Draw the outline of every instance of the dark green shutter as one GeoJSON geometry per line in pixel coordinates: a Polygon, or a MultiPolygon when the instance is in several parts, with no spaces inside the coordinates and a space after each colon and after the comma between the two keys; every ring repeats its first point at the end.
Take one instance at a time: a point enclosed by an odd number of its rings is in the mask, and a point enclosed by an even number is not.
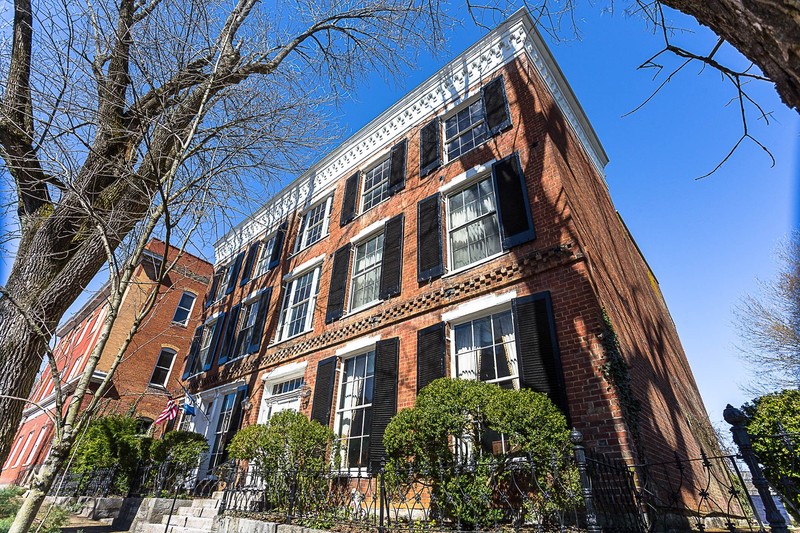
{"type": "Polygon", "coordinates": [[[203,330],[203,326],[201,324],[195,331],[185,363],[184,370],[181,379],[184,380],[188,378],[191,374],[193,365],[199,349],[199,345],[203,330]]]}
{"type": "Polygon", "coordinates": [[[336,251],[334,255],[333,268],[332,266],[325,322],[330,323],[339,319],[344,313],[345,293],[348,275],[351,250],[351,245],[347,244],[336,251]]]}
{"type": "Polygon", "coordinates": [[[213,335],[207,356],[207,359],[203,363],[202,371],[206,371],[211,368],[215,359],[224,327],[225,325],[226,313],[222,313],[214,324],[214,328],[213,335]]]}
{"type": "Polygon", "coordinates": [[[236,336],[238,323],[238,319],[241,306],[240,304],[233,307],[229,313],[224,335],[221,347],[221,351],[219,359],[219,365],[225,364],[228,360],[237,357],[233,352],[236,345],[236,336]]]}
{"type": "Polygon", "coordinates": [[[332,356],[319,362],[317,367],[317,371],[311,415],[311,419],[318,422],[326,427],[330,425],[330,417],[332,405],[335,380],[337,360],[336,356],[332,356]]]}
{"type": "Polygon", "coordinates": [[[444,272],[442,241],[440,195],[437,193],[422,200],[418,203],[417,226],[418,245],[417,249],[418,261],[418,281],[423,282],[441,276],[444,272]]]}
{"type": "Polygon", "coordinates": [[[400,294],[402,281],[403,246],[404,226],[404,216],[402,213],[385,222],[381,274],[379,296],[383,300],[400,294]]]}
{"type": "Polygon", "coordinates": [[[356,172],[346,180],[343,198],[342,209],[340,216],[340,226],[344,226],[355,218],[358,189],[360,173],[356,172]]]}
{"type": "Polygon", "coordinates": [[[438,117],[435,118],[420,130],[420,177],[426,176],[441,165],[440,144],[440,122],[438,117]]]}
{"type": "Polygon", "coordinates": [[[269,303],[272,291],[272,287],[268,287],[260,296],[256,318],[250,344],[247,349],[247,353],[255,353],[259,351],[264,334],[266,321],[268,314],[269,303]]]}
{"type": "Polygon", "coordinates": [[[482,87],[481,91],[487,127],[489,131],[489,135],[493,136],[511,125],[511,120],[503,79],[502,75],[494,79],[482,87]]]}
{"type": "Polygon", "coordinates": [[[386,452],[383,440],[385,429],[388,424],[397,411],[398,375],[399,357],[399,338],[396,337],[376,342],[375,359],[374,387],[372,409],[372,422],[370,432],[369,455],[369,464],[372,470],[376,472],[379,468],[381,460],[385,457],[386,452]]]}
{"type": "Polygon", "coordinates": [[[258,254],[258,251],[261,244],[260,242],[255,242],[249,247],[244,265],[240,286],[246,284],[250,279],[251,274],[253,265],[258,254]]]}
{"type": "Polygon", "coordinates": [[[284,220],[278,228],[274,238],[275,238],[275,242],[273,246],[272,253],[268,266],[268,270],[275,267],[280,263],[281,253],[288,227],[288,220],[284,220]]]}
{"type": "Polygon", "coordinates": [[[549,292],[544,292],[525,297],[514,299],[512,303],[514,318],[515,338],[520,371],[520,386],[544,393],[568,416],[568,406],[565,391],[563,372],[557,343],[553,311],[549,292]]]}
{"type": "Polygon", "coordinates": [[[233,264],[232,268],[231,277],[230,275],[228,286],[225,292],[226,295],[232,292],[236,284],[238,277],[243,261],[245,253],[241,251],[236,257],[233,264]]]}
{"type": "Polygon", "coordinates": [[[498,210],[501,228],[503,249],[507,250],[513,247],[530,241],[535,238],[535,234],[524,175],[520,163],[518,153],[515,153],[493,164],[492,171],[494,186],[498,196],[498,210]]]}
{"type": "Polygon", "coordinates": [[[436,379],[445,377],[446,373],[445,365],[446,355],[445,324],[442,322],[425,328],[417,332],[417,392],[436,379]]]}
{"type": "Polygon", "coordinates": [[[401,190],[405,187],[406,165],[407,141],[404,139],[392,148],[390,158],[390,165],[388,183],[388,194],[392,195],[401,190]]]}

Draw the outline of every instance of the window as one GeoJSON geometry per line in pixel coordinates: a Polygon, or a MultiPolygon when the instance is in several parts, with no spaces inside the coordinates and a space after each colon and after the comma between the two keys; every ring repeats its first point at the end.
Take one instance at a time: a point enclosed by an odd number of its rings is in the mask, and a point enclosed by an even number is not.
{"type": "Polygon", "coordinates": [[[296,251],[301,250],[320,240],[327,234],[328,230],[330,215],[330,210],[332,202],[332,197],[329,197],[307,211],[304,216],[301,230],[298,236],[296,251]]]}
{"type": "Polygon", "coordinates": [[[196,297],[195,295],[189,292],[183,292],[173,317],[172,321],[178,324],[185,326],[188,322],[196,297]]]}
{"type": "Polygon", "coordinates": [[[351,288],[351,309],[356,309],[379,299],[380,280],[381,276],[384,234],[382,233],[355,246],[351,288]]]}
{"type": "Polygon", "coordinates": [[[246,355],[249,351],[256,324],[256,318],[259,310],[260,298],[256,298],[244,303],[243,302],[239,315],[239,321],[237,337],[234,351],[229,360],[246,355]]]}
{"type": "Polygon", "coordinates": [[[175,358],[176,353],[172,350],[166,349],[162,349],[159,356],[152,374],[149,384],[154,386],[165,387],[175,358]]]}
{"type": "Polygon", "coordinates": [[[497,384],[501,387],[519,389],[519,375],[512,313],[510,309],[453,326],[456,377],[467,379],[474,379],[497,384]]]}
{"type": "Polygon", "coordinates": [[[305,383],[303,376],[299,376],[274,383],[268,388],[263,400],[263,406],[259,416],[259,423],[265,423],[269,420],[277,413],[288,410],[298,412],[300,409],[301,389],[305,383]]]}
{"type": "Polygon", "coordinates": [[[345,359],[337,410],[337,433],[340,439],[342,458],[342,463],[345,468],[353,468],[366,467],[369,460],[370,429],[372,422],[372,411],[375,350],[345,359]]]}
{"type": "Polygon", "coordinates": [[[388,158],[365,172],[364,177],[364,184],[362,188],[362,211],[363,213],[389,197],[389,187],[390,165],[391,158],[388,158]]]}
{"type": "Polygon", "coordinates": [[[214,323],[205,325],[200,342],[199,349],[196,358],[197,363],[193,365],[195,371],[199,371],[205,364],[209,355],[210,350],[215,331],[220,321],[218,320],[214,323]]]}
{"type": "Polygon", "coordinates": [[[266,273],[269,268],[269,264],[271,260],[276,241],[276,235],[272,235],[272,236],[264,240],[260,247],[259,255],[251,279],[254,279],[266,273]]]}
{"type": "Polygon", "coordinates": [[[138,417],[136,420],[137,427],[136,432],[137,435],[147,435],[148,432],[153,424],[153,419],[146,417],[138,417]]]}
{"type": "Polygon", "coordinates": [[[314,302],[318,288],[318,279],[321,268],[317,267],[293,279],[287,284],[284,298],[282,315],[279,330],[279,340],[289,338],[304,332],[311,328],[314,308],[314,302]]]}
{"type": "Polygon", "coordinates": [[[444,120],[445,136],[445,148],[448,160],[453,160],[479,145],[488,138],[488,132],[484,120],[484,112],[483,101],[479,99],[448,118],[444,120]]]}
{"type": "Polygon", "coordinates": [[[272,388],[272,395],[278,395],[288,393],[292,391],[296,390],[303,386],[305,382],[303,377],[298,377],[290,380],[279,383],[274,384],[272,388]]]}
{"type": "Polygon", "coordinates": [[[491,179],[488,177],[448,197],[448,217],[450,268],[456,270],[501,252],[502,248],[494,191],[491,179]]]}
{"type": "Polygon", "coordinates": [[[45,433],[49,426],[43,426],[40,430],[32,449],[27,458],[23,464],[23,466],[29,465],[35,460],[36,454],[38,450],[45,435],[45,433]]]}
{"type": "Polygon", "coordinates": [[[229,284],[232,271],[231,265],[227,265],[229,266],[223,267],[222,271],[218,275],[218,280],[215,289],[214,297],[213,301],[217,301],[221,299],[226,293],[229,284]]]}
{"type": "Polygon", "coordinates": [[[218,465],[224,462],[226,456],[227,438],[230,430],[236,431],[238,427],[233,427],[232,422],[237,411],[236,400],[239,395],[235,392],[226,395],[223,399],[214,434],[214,441],[209,464],[209,473],[212,473],[214,468],[218,465]]]}

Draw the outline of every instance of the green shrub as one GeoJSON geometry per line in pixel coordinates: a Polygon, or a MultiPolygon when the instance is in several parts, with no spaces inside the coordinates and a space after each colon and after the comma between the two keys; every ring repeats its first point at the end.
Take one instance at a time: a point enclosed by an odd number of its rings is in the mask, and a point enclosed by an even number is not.
{"type": "Polygon", "coordinates": [[[748,433],[752,436],[753,448],[764,468],[764,475],[786,504],[786,509],[796,520],[800,520],[800,494],[797,489],[800,485],[800,413],[800,390],[791,389],[762,396],[743,406],[742,410],[749,418],[746,426],[748,433]],[[787,433],[786,437],[776,436],[787,433]]]}
{"type": "Polygon", "coordinates": [[[21,504],[21,500],[20,498],[25,491],[24,487],[10,486],[5,488],[0,488],[0,518],[12,517],[15,515],[21,504]]]}
{"type": "Polygon", "coordinates": [[[162,439],[156,439],[151,442],[148,449],[148,456],[156,463],[162,463],[168,459],[173,463],[191,469],[197,467],[202,456],[210,449],[205,437],[198,433],[187,431],[172,431],[165,434],[162,439]]]}
{"type": "Polygon", "coordinates": [[[109,468],[113,467],[117,469],[114,483],[116,491],[122,493],[126,492],[129,485],[129,481],[135,472],[141,458],[141,447],[140,422],[135,418],[126,416],[112,415],[93,419],[89,424],[85,433],[76,446],[72,469],[76,472],[90,471],[101,468],[109,468]]]}
{"type": "Polygon", "coordinates": [[[460,520],[462,527],[485,527],[502,518],[503,512],[496,500],[495,488],[507,489],[511,480],[513,463],[515,481],[525,480],[539,489],[531,488],[525,496],[527,511],[543,523],[555,512],[575,505],[579,492],[577,473],[567,455],[570,449],[569,433],[564,416],[546,396],[529,390],[510,390],[478,381],[443,378],[436,380],[420,391],[413,408],[398,412],[385,430],[384,441],[388,458],[386,468],[388,484],[399,494],[412,483],[422,481],[430,485],[436,513],[448,520],[460,520]],[[491,449],[502,438],[504,443],[501,449],[491,449]],[[511,458],[522,456],[526,461],[512,463],[511,458]],[[535,484],[530,467],[536,471],[535,484]],[[546,490],[547,498],[540,497],[546,490]]]}

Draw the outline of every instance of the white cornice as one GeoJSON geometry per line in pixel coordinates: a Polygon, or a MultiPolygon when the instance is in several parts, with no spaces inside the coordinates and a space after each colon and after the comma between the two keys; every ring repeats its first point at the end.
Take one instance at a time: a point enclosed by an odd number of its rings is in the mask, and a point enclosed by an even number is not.
{"type": "Polygon", "coordinates": [[[529,57],[601,176],[608,160],[600,142],[551,53],[541,37],[527,11],[523,8],[374,119],[284,188],[255,213],[230,231],[215,244],[217,264],[227,260],[245,244],[264,232],[272,230],[290,213],[307,205],[338,180],[348,176],[378,151],[405,134],[436,110],[452,106],[466,96],[469,88],[490,77],[492,73],[524,53],[529,57]]]}

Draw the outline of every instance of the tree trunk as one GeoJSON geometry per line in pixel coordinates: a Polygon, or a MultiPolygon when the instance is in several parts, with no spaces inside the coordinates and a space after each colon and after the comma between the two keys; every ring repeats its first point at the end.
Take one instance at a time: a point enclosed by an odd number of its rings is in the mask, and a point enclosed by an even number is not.
{"type": "Polygon", "coordinates": [[[14,441],[23,410],[29,405],[22,400],[9,397],[27,398],[33,385],[46,348],[46,341],[34,332],[18,310],[11,302],[9,298],[0,298],[0,371],[0,392],[6,396],[0,396],[0,464],[5,463],[14,441]]]}
{"type": "Polygon", "coordinates": [[[8,533],[27,533],[52,486],[59,472],[60,467],[65,464],[73,439],[71,435],[65,435],[64,439],[58,445],[54,445],[50,454],[35,477],[34,481],[13,521],[8,533]]]}
{"type": "Polygon", "coordinates": [[[763,73],[775,83],[776,89],[784,103],[791,108],[800,111],[800,1],[794,0],[663,0],[663,4],[695,17],[697,21],[713,30],[716,34],[730,43],[746,57],[761,69],[763,73]]]}

